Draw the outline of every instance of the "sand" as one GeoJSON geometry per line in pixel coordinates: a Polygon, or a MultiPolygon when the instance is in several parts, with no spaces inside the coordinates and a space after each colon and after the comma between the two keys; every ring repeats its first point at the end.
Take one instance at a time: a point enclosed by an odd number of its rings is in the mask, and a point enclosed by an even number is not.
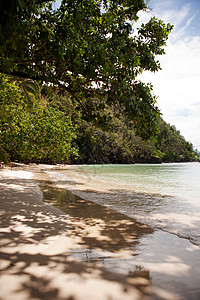
{"type": "MultiPolygon", "coordinates": [[[[200,299],[200,248],[192,244],[187,240],[151,227],[110,209],[81,198],[53,183],[51,179],[45,171],[53,170],[55,166],[31,165],[16,165],[12,169],[6,168],[0,170],[0,209],[1,213],[0,266],[1,273],[0,280],[0,300],[51,299],[89,300],[110,299],[145,299],[200,299]]],[[[88,190],[87,182],[82,182],[70,165],[70,175],[77,189],[88,190]]]]}

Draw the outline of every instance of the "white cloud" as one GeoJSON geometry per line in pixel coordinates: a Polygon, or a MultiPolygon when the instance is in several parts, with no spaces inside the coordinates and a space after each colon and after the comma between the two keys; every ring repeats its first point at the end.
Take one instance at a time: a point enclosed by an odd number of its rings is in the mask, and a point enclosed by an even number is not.
{"type": "Polygon", "coordinates": [[[158,10],[159,16],[159,17],[165,20],[166,21],[176,25],[177,26],[178,26],[183,22],[184,22],[186,18],[187,18],[190,11],[191,5],[191,4],[187,3],[189,4],[184,5],[181,10],[177,11],[175,8],[163,11],[158,10]]]}
{"type": "Polygon", "coordinates": [[[183,6],[180,10],[171,9],[160,12],[156,17],[163,19],[167,22],[174,23],[175,27],[169,39],[167,48],[165,50],[167,55],[158,58],[161,64],[163,70],[154,74],[147,72],[141,75],[141,80],[148,82],[153,82],[154,90],[155,95],[159,96],[158,101],[158,106],[163,114],[163,118],[172,125],[175,125],[178,130],[180,130],[182,135],[200,150],[200,54],[200,36],[187,36],[187,30],[195,16],[190,14],[190,4],[183,6]]]}

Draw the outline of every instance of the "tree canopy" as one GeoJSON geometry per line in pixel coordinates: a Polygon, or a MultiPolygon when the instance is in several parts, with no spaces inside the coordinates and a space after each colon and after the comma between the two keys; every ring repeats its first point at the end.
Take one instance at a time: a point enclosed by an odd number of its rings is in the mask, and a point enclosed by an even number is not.
{"type": "Polygon", "coordinates": [[[143,140],[138,136],[136,136],[134,132],[124,120],[116,117],[112,118],[113,127],[111,132],[101,130],[101,128],[96,128],[90,123],[86,122],[81,124],[77,131],[77,135],[76,142],[79,147],[79,155],[77,160],[73,159],[71,160],[73,164],[103,164],[107,163],[118,164],[143,163],[179,162],[184,162],[197,161],[198,159],[197,153],[193,149],[192,144],[186,141],[184,137],[172,126],[160,118],[159,122],[160,128],[160,132],[157,137],[157,142],[147,142],[143,140]]]}
{"type": "Polygon", "coordinates": [[[75,157],[77,156],[77,147],[74,148],[73,141],[76,136],[75,133],[75,128],[71,121],[70,115],[66,116],[63,112],[49,105],[49,104],[45,99],[41,98],[37,99],[32,93],[24,94],[22,89],[17,82],[10,82],[9,78],[4,76],[0,75],[0,161],[9,162],[9,161],[34,162],[44,162],[48,163],[63,162],[68,162],[71,155],[75,157]]]}
{"type": "Polygon", "coordinates": [[[140,82],[136,77],[145,70],[155,72],[161,68],[156,56],[164,54],[164,47],[169,34],[172,28],[171,24],[165,24],[160,20],[153,18],[147,23],[136,29],[137,15],[139,11],[147,8],[147,1],[141,0],[134,1],[130,0],[62,0],[60,8],[53,10],[52,1],[38,0],[2,0],[0,4],[0,72],[14,76],[36,80],[41,85],[52,85],[61,93],[67,93],[73,100],[85,120],[99,120],[104,118],[103,109],[108,106],[114,106],[133,121],[133,125],[137,134],[147,139],[156,134],[158,130],[158,119],[160,112],[156,105],[156,98],[152,93],[152,85],[140,82]]]}

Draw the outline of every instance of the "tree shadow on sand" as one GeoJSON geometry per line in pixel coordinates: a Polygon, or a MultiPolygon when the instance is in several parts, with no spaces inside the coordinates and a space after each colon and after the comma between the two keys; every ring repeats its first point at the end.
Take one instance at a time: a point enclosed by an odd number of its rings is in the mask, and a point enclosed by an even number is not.
{"type": "Polygon", "coordinates": [[[85,200],[75,195],[71,192],[63,189],[56,188],[50,185],[44,184],[39,184],[43,193],[43,201],[53,205],[63,211],[73,219],[73,228],[71,233],[73,236],[73,230],[76,236],[80,236],[83,243],[86,246],[90,249],[97,249],[97,248],[115,252],[122,251],[120,250],[131,248],[133,252],[133,256],[137,254],[137,246],[140,242],[141,238],[149,234],[153,234],[154,230],[150,227],[115,211],[97,204],[93,202],[85,200]],[[92,233],[94,230],[94,236],[92,233]]]}
{"type": "Polygon", "coordinates": [[[1,286],[0,299],[72,299],[143,299],[150,291],[151,279],[148,270],[144,270],[139,266],[125,270],[124,274],[105,267],[105,260],[115,262],[133,258],[137,253],[136,249],[144,235],[152,234],[154,230],[144,225],[113,211],[77,197],[65,190],[57,189],[46,183],[41,183],[41,188],[44,200],[54,204],[57,208],[43,202],[40,191],[34,181],[22,179],[1,179],[0,207],[1,211],[1,278],[0,282],[1,286]]]}
{"type": "Polygon", "coordinates": [[[198,266],[190,263],[175,252],[174,244],[179,249],[184,245],[184,251],[198,255],[199,251],[195,248],[189,247],[187,243],[182,243],[181,239],[173,239],[170,235],[164,236],[158,252],[153,247],[152,241],[159,232],[131,218],[110,209],[94,203],[90,201],[86,201],[68,191],[54,187],[52,182],[41,180],[37,183],[32,180],[13,178],[0,179],[0,185],[1,237],[0,242],[1,246],[0,265],[1,272],[0,283],[0,300],[55,299],[109,300],[128,299],[134,300],[158,299],[192,299],[199,299],[198,266]],[[141,256],[143,244],[147,244],[148,250],[141,256]],[[155,287],[155,276],[159,284],[155,287]],[[171,256],[169,254],[169,247],[172,247],[171,256]],[[163,281],[159,282],[158,276],[161,276],[163,281]],[[194,275],[197,281],[193,284],[194,275]],[[172,288],[172,277],[175,281],[172,288]],[[154,256],[161,252],[159,257],[154,256]],[[185,280],[181,281],[182,276],[185,280]]]}

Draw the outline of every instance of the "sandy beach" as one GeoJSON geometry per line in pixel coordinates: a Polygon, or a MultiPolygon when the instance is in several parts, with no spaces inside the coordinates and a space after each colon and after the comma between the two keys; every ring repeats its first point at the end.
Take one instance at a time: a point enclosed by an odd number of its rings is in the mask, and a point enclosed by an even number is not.
{"type": "Polygon", "coordinates": [[[115,211],[78,196],[78,191],[83,192],[89,188],[98,191],[98,186],[80,178],[71,165],[69,168],[69,181],[67,190],[57,183],[53,182],[47,172],[59,168],[55,166],[33,165],[15,165],[12,169],[8,167],[0,170],[0,205],[1,217],[0,268],[1,272],[0,283],[0,300],[51,299],[87,300],[144,299],[164,299],[169,300],[200,299],[200,247],[193,245],[190,241],[146,225],[115,211]],[[71,192],[75,190],[75,186],[77,193],[71,192]]]}

